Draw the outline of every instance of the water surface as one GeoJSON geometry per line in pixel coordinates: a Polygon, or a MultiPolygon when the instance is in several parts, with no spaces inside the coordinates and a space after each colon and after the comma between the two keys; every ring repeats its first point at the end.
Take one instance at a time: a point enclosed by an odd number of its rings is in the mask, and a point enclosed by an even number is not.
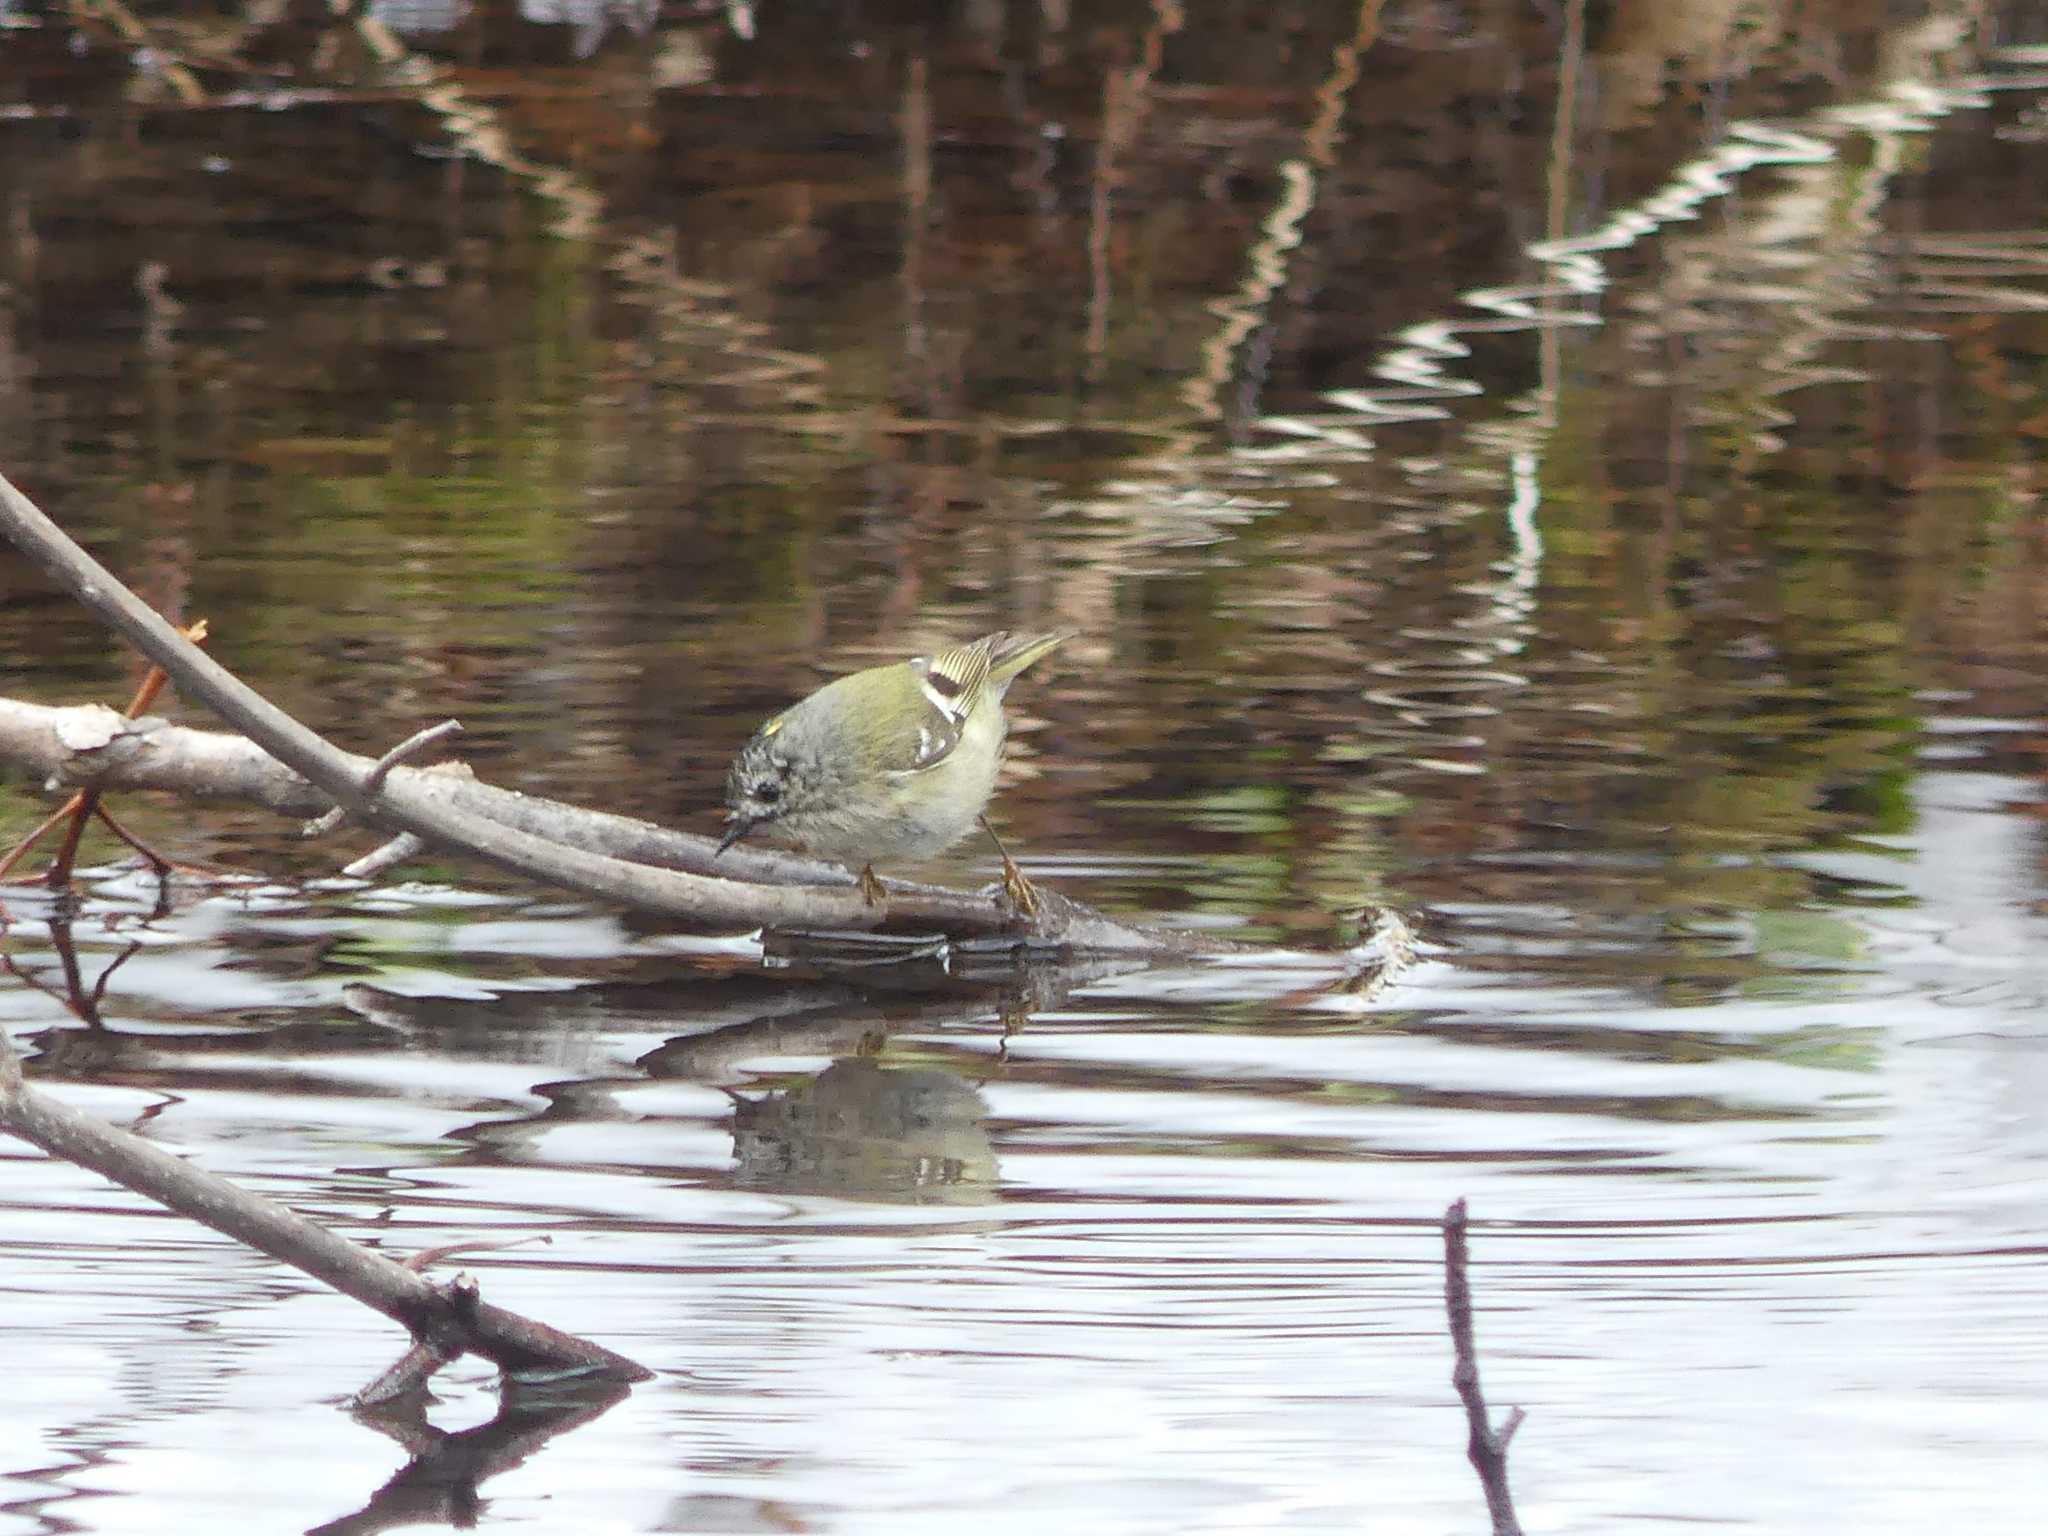
{"type": "MultiPolygon", "coordinates": [[[[2048,1364],[2043,1308],[2043,526],[2036,447],[2048,430],[2043,66],[2031,14],[1766,20],[1738,36],[1678,5],[1666,24],[1432,7],[1296,7],[1293,27],[1155,11],[664,14],[654,26],[403,28],[397,65],[345,36],[141,12],[203,99],[105,33],[23,10],[0,36],[0,466],[164,608],[213,620],[215,653],[309,723],[364,751],[452,714],[493,781],[709,830],[726,759],[764,714],[832,672],[1002,625],[1081,631],[1019,688],[1004,829],[1037,878],[1114,911],[1212,924],[1274,949],[1252,961],[982,982],[923,973],[799,976],[743,936],[690,937],[433,858],[374,888],[330,878],[368,839],[309,845],[263,815],[132,798],[119,813],[169,852],[249,877],[159,890],[102,844],[77,902],[10,892],[0,1016],[51,1091],[392,1252],[530,1238],[460,1259],[496,1299],[642,1359],[657,1379],[482,1481],[482,1526],[541,1531],[1415,1531],[1481,1528],[1444,1325],[1439,1218],[1467,1197],[1487,1393],[1530,1414],[1511,1449],[1516,1500],[1531,1531],[2032,1529],[2048,1490],[2032,1426],[2048,1364]],[[1345,943],[1368,904],[1411,912],[1422,951],[1385,990],[1330,994],[1304,951],[1345,943]]],[[[0,1296],[15,1378],[0,1469],[0,1532],[375,1529],[402,1507],[407,1450],[338,1407],[399,1350],[384,1322],[93,1177],[0,1145],[0,1296]]],[[[49,701],[125,695],[133,665],[36,574],[0,558],[0,648],[10,692],[49,701]]],[[[492,1416],[488,1372],[447,1372],[442,1428],[492,1416]]],[[[20,781],[0,790],[0,832],[18,836],[46,806],[20,781]]],[[[943,873],[985,880],[992,860],[970,846],[943,873]]]]}

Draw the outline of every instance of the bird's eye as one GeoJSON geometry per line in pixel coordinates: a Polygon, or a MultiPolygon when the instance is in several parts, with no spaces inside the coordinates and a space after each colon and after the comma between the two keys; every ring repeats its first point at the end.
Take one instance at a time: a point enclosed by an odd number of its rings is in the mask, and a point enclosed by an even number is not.
{"type": "Polygon", "coordinates": [[[762,780],[754,786],[753,793],[755,798],[765,804],[775,804],[781,797],[781,785],[773,780],[762,780]]]}

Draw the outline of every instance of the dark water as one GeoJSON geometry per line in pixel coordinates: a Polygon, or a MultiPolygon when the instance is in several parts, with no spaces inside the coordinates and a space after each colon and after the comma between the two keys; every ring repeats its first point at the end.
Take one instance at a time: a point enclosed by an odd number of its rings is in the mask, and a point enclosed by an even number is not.
{"type": "MultiPolygon", "coordinates": [[[[834,671],[1004,625],[1081,631],[1018,689],[1005,832],[1040,879],[1112,910],[1200,921],[1294,949],[1344,942],[1368,902],[1413,913],[1422,952],[1383,992],[1328,995],[1304,958],[1035,979],[1029,996],[928,977],[802,983],[748,940],[686,937],[433,859],[374,889],[330,878],[367,840],[305,845],[264,815],[131,799],[123,818],[174,855],[246,870],[247,883],[159,892],[106,846],[77,906],[10,893],[0,1014],[54,1092],[394,1252],[545,1236],[461,1259],[494,1298],[634,1354],[658,1380],[482,1484],[484,1527],[546,1531],[1418,1531],[1484,1528],[1450,1376],[1436,1219],[1467,1196],[1488,1395],[1529,1410],[1511,1461],[1531,1531],[2035,1529],[2048,1488],[2036,1429],[2048,1362],[2044,713],[2048,628],[2048,51],[2030,8],[1808,11],[1403,5],[1190,14],[1159,7],[679,9],[550,27],[489,11],[383,59],[372,31],[142,8],[145,55],[102,22],[0,9],[0,467],[169,612],[211,619],[216,654],[302,718],[362,751],[457,715],[468,759],[494,781],[709,830],[726,759],[765,713],[834,671]]],[[[0,1417],[0,1531],[306,1530],[363,1509],[408,1458],[336,1406],[398,1350],[388,1325],[197,1229],[9,1142],[0,1179],[0,1302],[13,1385],[0,1417]]],[[[10,694],[61,701],[126,695],[133,664],[25,565],[0,556],[0,653],[10,694]]],[[[489,1375],[451,1371],[443,1427],[490,1417],[489,1375]]],[[[0,832],[18,836],[47,807],[22,781],[0,787],[0,832]]]]}

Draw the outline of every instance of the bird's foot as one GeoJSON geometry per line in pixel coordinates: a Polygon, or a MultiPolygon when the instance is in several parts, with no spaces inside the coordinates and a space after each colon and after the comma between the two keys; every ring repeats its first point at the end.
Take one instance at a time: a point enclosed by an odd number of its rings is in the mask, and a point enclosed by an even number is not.
{"type": "Polygon", "coordinates": [[[1026,919],[1034,919],[1039,915],[1041,904],[1035,887],[1011,858],[985,815],[977,820],[994,845],[1002,861],[1002,890],[1007,903],[1016,914],[1026,919]]]}
{"type": "Polygon", "coordinates": [[[1019,867],[1005,855],[1003,862],[1002,887],[1005,899],[1015,912],[1028,919],[1034,919],[1039,915],[1041,904],[1036,888],[1019,867]]]}
{"type": "Polygon", "coordinates": [[[858,888],[867,905],[873,906],[885,905],[887,898],[886,890],[870,863],[864,867],[858,879],[858,888]]]}

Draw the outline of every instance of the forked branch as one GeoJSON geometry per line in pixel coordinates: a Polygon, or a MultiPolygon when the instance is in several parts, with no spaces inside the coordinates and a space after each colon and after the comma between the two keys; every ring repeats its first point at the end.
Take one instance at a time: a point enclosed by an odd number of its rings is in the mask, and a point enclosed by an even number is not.
{"type": "Polygon", "coordinates": [[[1480,1384],[1468,1273],[1467,1208],[1462,1198],[1450,1205],[1443,1220],[1446,1304],[1455,1357],[1453,1380],[1464,1406],[1468,1423],[1468,1456],[1480,1478],[1488,1505],[1493,1536],[1522,1536],[1507,1477],[1507,1448],[1525,1416],[1520,1408],[1513,1409],[1500,1426],[1492,1424],[1480,1384]]]}
{"type": "MultiPolygon", "coordinates": [[[[1227,942],[1170,930],[1122,924],[1077,903],[1049,895],[1039,915],[1023,919],[988,894],[893,883],[884,902],[869,903],[837,867],[791,858],[729,855],[708,875],[715,846],[709,839],[662,833],[670,856],[646,863],[606,855],[582,832],[592,814],[476,784],[455,789],[449,776],[399,768],[380,776],[375,763],[341,750],[271,703],[189,642],[81,548],[4,477],[0,477],[0,532],[171,677],[186,696],[203,703],[350,818],[392,834],[408,832],[534,880],[708,929],[911,930],[962,938],[991,937],[1085,951],[1173,955],[1232,948],[1227,942]]],[[[654,830],[618,817],[603,819],[638,836],[654,830]]]]}

